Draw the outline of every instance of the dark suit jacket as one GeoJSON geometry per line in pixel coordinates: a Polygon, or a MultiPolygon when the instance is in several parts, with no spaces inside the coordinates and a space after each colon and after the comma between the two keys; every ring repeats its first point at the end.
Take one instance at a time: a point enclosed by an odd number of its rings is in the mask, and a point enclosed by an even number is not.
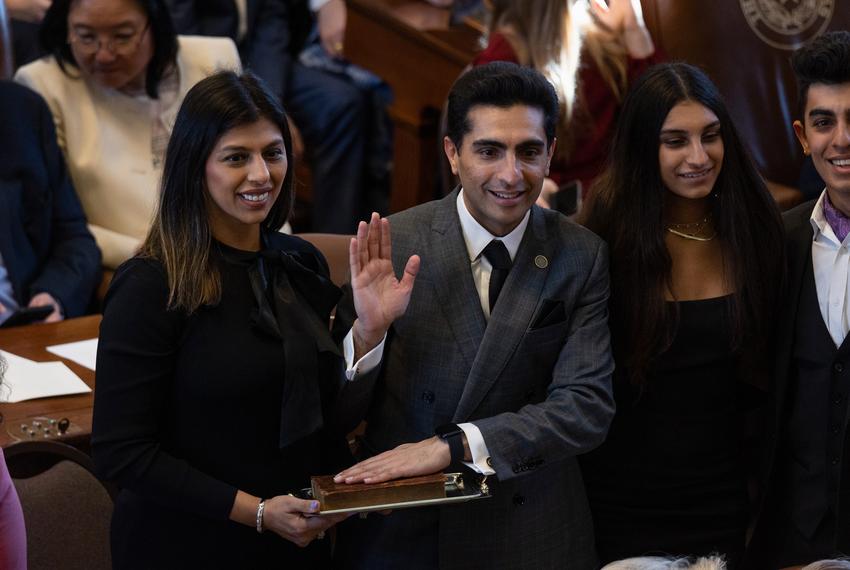
{"type": "MultiPolygon", "coordinates": [[[[793,403],[790,399],[793,376],[793,361],[800,297],[808,264],[812,264],[811,251],[813,235],[810,219],[816,200],[811,200],[783,214],[786,237],[787,278],[783,301],[784,310],[779,320],[776,348],[776,363],[773,386],[774,412],[769,421],[769,444],[765,458],[763,474],[766,489],[750,547],[747,553],[747,568],[769,568],[764,562],[783,546],[779,544],[782,525],[792,525],[787,519],[791,506],[785,504],[789,500],[779,484],[782,467],[779,463],[780,451],[784,443],[782,436],[784,427],[788,423],[793,403]]],[[[850,471],[844,464],[838,505],[833,505],[833,511],[839,514],[837,522],[839,540],[835,547],[846,551],[850,545],[850,471]]],[[[846,452],[848,443],[845,437],[844,462],[850,455],[846,452]]],[[[824,402],[824,414],[826,414],[828,402],[824,402]]]]}
{"type": "Polygon", "coordinates": [[[57,146],[52,116],[45,102],[33,91],[11,82],[0,82],[0,146],[3,150],[3,159],[0,163],[0,251],[19,305],[25,306],[33,295],[40,292],[48,292],[61,303],[66,316],[72,317],[84,314],[99,278],[101,255],[87,227],[82,208],[71,184],[60,150],[57,146]]]}
{"type": "Polygon", "coordinates": [[[238,14],[234,0],[167,0],[178,33],[200,35],[229,37],[238,43],[243,66],[261,77],[282,100],[287,91],[287,84],[293,57],[300,51],[312,25],[312,17],[309,10],[308,0],[247,0],[247,31],[242,41],[237,41],[238,26],[238,14]]]}
{"type": "MultiPolygon", "coordinates": [[[[421,267],[406,314],[393,324],[386,343],[381,372],[371,393],[367,382],[353,382],[349,389],[361,390],[361,399],[349,394],[348,405],[369,407],[364,443],[374,453],[433,436],[435,427],[448,422],[474,422],[484,436],[496,475],[492,498],[439,510],[439,568],[595,568],[592,524],[576,456],[602,443],[614,412],[611,379],[613,369],[607,324],[608,276],[607,249],[601,239],[556,212],[533,207],[530,222],[490,320],[486,322],[475,287],[456,209],[456,193],[392,216],[393,263],[399,275],[411,254],[421,255],[421,267]]],[[[386,524],[392,528],[380,543],[364,541],[363,548],[377,550],[381,560],[406,561],[408,569],[421,567],[416,550],[404,552],[407,519],[389,516],[386,524]]]]}

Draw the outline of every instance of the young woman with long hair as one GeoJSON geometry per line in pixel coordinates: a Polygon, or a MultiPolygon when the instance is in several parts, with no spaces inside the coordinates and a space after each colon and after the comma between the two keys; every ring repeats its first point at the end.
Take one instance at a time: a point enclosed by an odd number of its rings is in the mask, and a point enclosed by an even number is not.
{"type": "Polygon", "coordinates": [[[600,556],[605,561],[658,552],[679,555],[706,555],[717,552],[727,555],[731,568],[742,553],[748,514],[746,471],[742,455],[744,410],[753,389],[766,387],[767,354],[781,282],[784,256],[780,215],[738,134],[717,89],[704,73],[692,66],[680,63],[657,65],[646,72],[626,98],[618,123],[608,168],[596,185],[585,222],[609,243],[611,261],[610,325],[617,368],[615,390],[619,408],[607,441],[584,461],[600,556]]]}
{"type": "MultiPolygon", "coordinates": [[[[310,485],[310,475],[337,472],[348,452],[343,435],[352,426],[330,409],[343,387],[340,352],[328,328],[329,316],[341,293],[329,280],[327,264],[319,251],[303,240],[277,232],[290,212],[293,194],[292,142],[285,115],[276,99],[254,76],[223,72],[204,79],[189,91],[179,112],[166,154],[158,213],[140,252],[117,270],[106,299],[99,340],[92,442],[93,458],[102,475],[121,486],[112,523],[112,554],[115,568],[203,567],[208,568],[319,568],[328,563],[328,541],[314,541],[339,518],[316,516],[319,504],[288,495],[310,485]]],[[[365,244],[365,222],[351,248],[355,301],[388,297],[374,290],[375,276],[396,283],[386,250],[382,258],[375,239],[387,225],[374,217],[371,229],[386,226],[365,244]],[[383,271],[370,268],[373,250],[383,271]]],[[[369,304],[359,303],[360,318],[369,317],[369,304]]]]}

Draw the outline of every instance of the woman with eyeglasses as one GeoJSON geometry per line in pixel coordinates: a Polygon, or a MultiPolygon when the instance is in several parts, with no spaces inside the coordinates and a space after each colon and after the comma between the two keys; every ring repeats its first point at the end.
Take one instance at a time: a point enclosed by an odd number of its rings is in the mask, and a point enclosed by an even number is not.
{"type": "Polygon", "coordinates": [[[54,117],[59,145],[63,151],[74,184],[107,267],[114,268],[135,253],[148,230],[154,215],[163,156],[181,100],[193,85],[217,69],[239,69],[239,56],[231,39],[176,36],[164,0],[54,0],[40,28],[40,43],[49,56],[18,69],[15,79],[37,91],[47,102],[54,117]]]}

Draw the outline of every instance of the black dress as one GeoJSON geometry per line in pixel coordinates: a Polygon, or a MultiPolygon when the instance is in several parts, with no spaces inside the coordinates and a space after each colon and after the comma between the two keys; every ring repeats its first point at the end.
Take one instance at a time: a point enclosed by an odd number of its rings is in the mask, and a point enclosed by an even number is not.
{"type": "Polygon", "coordinates": [[[713,299],[679,302],[679,326],[671,347],[661,356],[651,372],[643,395],[626,383],[620,374],[615,389],[618,409],[606,442],[581,461],[594,520],[598,553],[602,563],[642,555],[672,555],[676,556],[724,554],[733,565],[743,551],[747,517],[746,477],[742,459],[742,415],[739,404],[739,383],[731,346],[731,331],[726,306],[727,296],[713,299]]]}
{"type": "MultiPolygon", "coordinates": [[[[327,439],[320,431],[281,448],[281,427],[286,365],[282,340],[256,326],[257,302],[248,269],[257,263],[257,253],[240,252],[215,243],[211,254],[221,270],[222,298],[216,306],[204,306],[189,317],[182,311],[166,310],[168,290],[165,272],[158,262],[135,258],[118,269],[106,300],[99,344],[92,444],[95,462],[104,477],[123,487],[116,502],[112,525],[113,564],[117,568],[318,568],[327,558],[327,541],[316,541],[303,550],[270,531],[258,535],[255,529],[228,520],[238,488],[265,499],[309,486],[309,476],[333,471],[326,459],[327,439]]],[[[296,238],[279,234],[268,237],[272,248],[293,252],[307,267],[326,275],[325,261],[312,246],[296,238]]],[[[334,386],[337,379],[320,379],[334,386]]]]}

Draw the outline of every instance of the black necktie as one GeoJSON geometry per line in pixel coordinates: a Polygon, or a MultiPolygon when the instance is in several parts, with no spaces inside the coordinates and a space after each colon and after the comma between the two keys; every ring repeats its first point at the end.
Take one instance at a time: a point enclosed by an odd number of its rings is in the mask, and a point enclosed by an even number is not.
{"type": "Polygon", "coordinates": [[[485,248],[482,253],[487,259],[492,267],[489,285],[489,303],[491,314],[495,305],[500,292],[510,270],[512,263],[508,251],[503,242],[496,240],[492,240],[485,248]]]}

